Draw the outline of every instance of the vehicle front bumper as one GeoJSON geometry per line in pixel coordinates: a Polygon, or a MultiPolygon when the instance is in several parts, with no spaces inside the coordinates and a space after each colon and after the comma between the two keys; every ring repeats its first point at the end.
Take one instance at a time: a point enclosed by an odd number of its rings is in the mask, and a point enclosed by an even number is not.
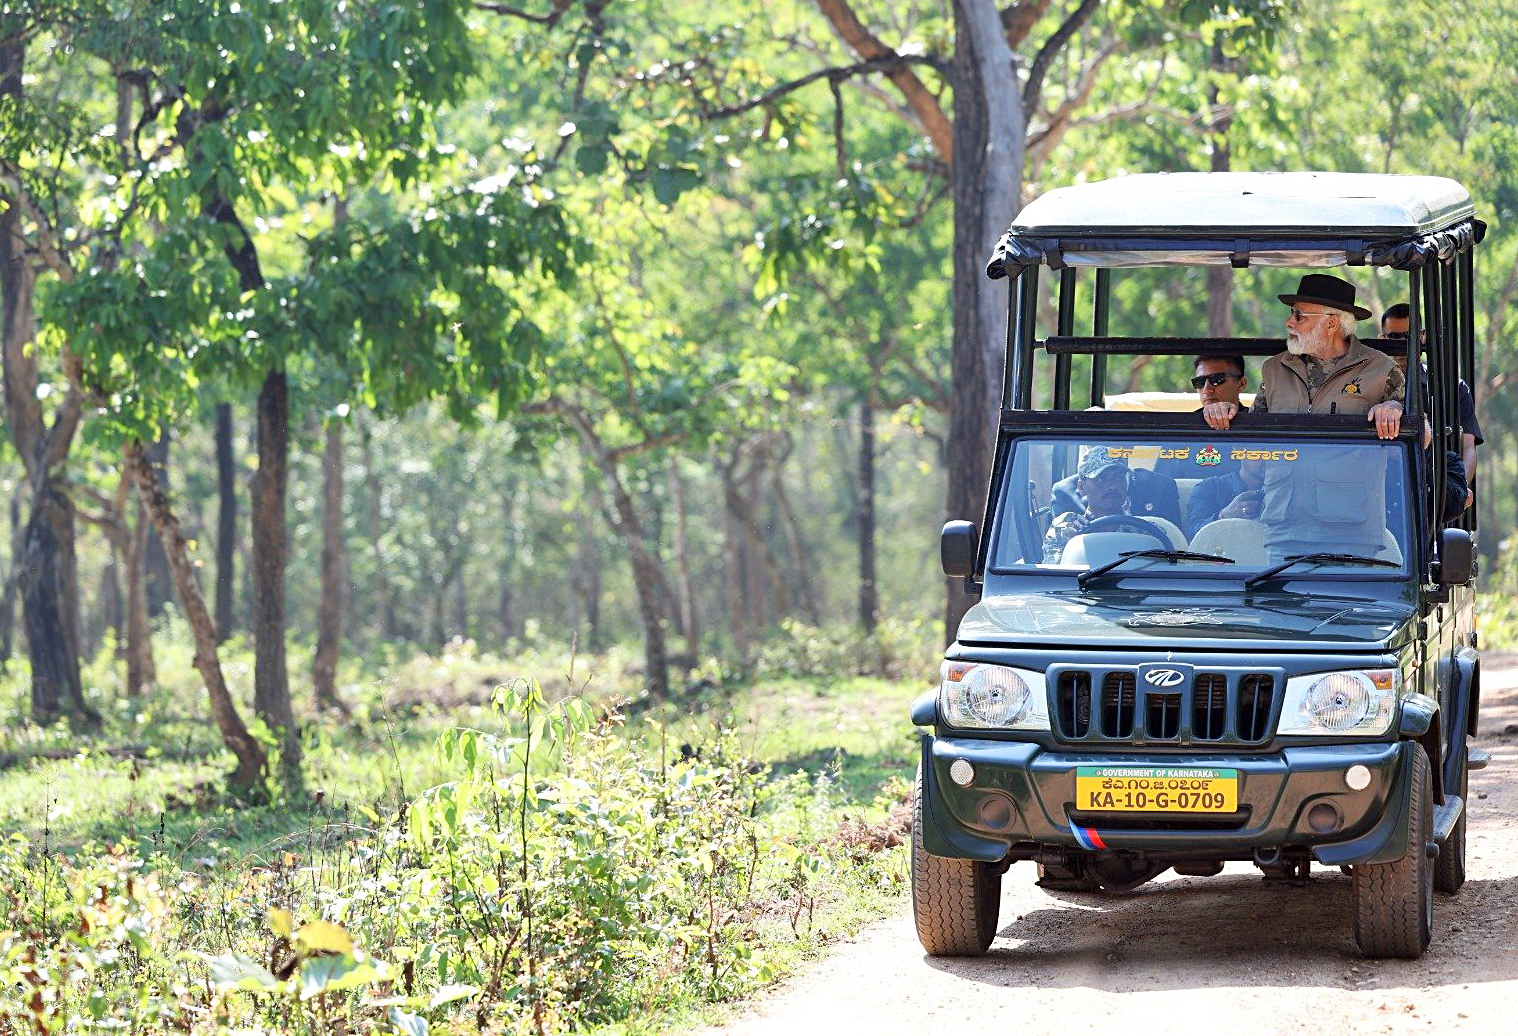
{"type": "Polygon", "coordinates": [[[923,845],[932,855],[998,862],[1018,843],[1052,848],[1125,850],[1189,857],[1246,858],[1256,850],[1305,846],[1320,863],[1335,865],[1391,862],[1405,855],[1407,844],[1412,741],[1289,748],[1266,754],[1104,752],[1054,751],[1035,744],[926,734],[922,735],[923,845]],[[1239,771],[1238,813],[1229,815],[1187,814],[1077,814],[1073,820],[1076,768],[1097,765],[1225,767],[1239,771]],[[1337,806],[1343,823],[1328,833],[1317,833],[1307,822],[1308,810],[1323,800],[1337,806]],[[1371,773],[1370,785],[1358,792],[1345,785],[1344,771],[1358,763],[1371,773]],[[974,766],[974,778],[966,788],[949,778],[949,765],[961,758],[974,766]]]}

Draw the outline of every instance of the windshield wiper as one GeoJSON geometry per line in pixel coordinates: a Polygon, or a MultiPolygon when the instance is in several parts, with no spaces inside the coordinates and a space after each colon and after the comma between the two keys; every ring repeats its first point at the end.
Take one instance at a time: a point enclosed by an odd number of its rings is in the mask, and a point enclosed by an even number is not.
{"type": "Polygon", "coordinates": [[[1325,562],[1356,563],[1376,566],[1400,568],[1402,564],[1389,560],[1346,553],[1322,552],[1316,552],[1299,555],[1289,556],[1284,562],[1255,574],[1244,581],[1245,588],[1249,589],[1279,574],[1294,565],[1305,562],[1325,562]]]}
{"type": "Polygon", "coordinates": [[[1233,564],[1235,559],[1222,556],[1182,550],[1145,549],[1123,552],[1114,560],[1087,570],[1077,576],[1078,585],[1083,589],[1089,581],[1114,569],[1134,558],[1153,558],[1174,561],[1191,560],[1233,564]]]}

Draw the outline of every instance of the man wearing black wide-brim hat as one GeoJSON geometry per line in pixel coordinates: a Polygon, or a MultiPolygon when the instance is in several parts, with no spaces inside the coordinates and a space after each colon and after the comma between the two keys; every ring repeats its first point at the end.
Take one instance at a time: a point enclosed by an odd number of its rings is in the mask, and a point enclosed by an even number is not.
{"type": "MultiPolygon", "coordinates": [[[[1331,275],[1313,274],[1303,277],[1295,294],[1277,296],[1288,306],[1286,351],[1269,358],[1262,368],[1262,386],[1251,409],[1257,412],[1339,414],[1366,414],[1381,439],[1394,439],[1400,429],[1406,378],[1389,356],[1363,345],[1354,334],[1357,320],[1369,318],[1370,312],[1355,305],[1355,287],[1331,275]]],[[[1312,465],[1269,462],[1264,472],[1259,520],[1264,526],[1267,558],[1271,563],[1325,548],[1378,557],[1386,543],[1385,469],[1369,463],[1362,448],[1324,446],[1314,449],[1312,465]]],[[[1224,410],[1232,404],[1220,403],[1204,407],[1204,416],[1211,427],[1225,430],[1238,409],[1224,410]]]]}
{"type": "MultiPolygon", "coordinates": [[[[1391,358],[1362,344],[1355,335],[1356,322],[1372,314],[1355,303],[1356,288],[1348,282],[1328,274],[1310,274],[1301,278],[1296,293],[1277,296],[1288,307],[1286,351],[1268,359],[1263,366],[1261,387],[1252,406],[1252,412],[1366,414],[1383,440],[1396,437],[1402,414],[1406,379],[1391,358]]],[[[1224,431],[1239,411],[1233,403],[1213,403],[1204,408],[1203,415],[1211,427],[1224,431]]]]}

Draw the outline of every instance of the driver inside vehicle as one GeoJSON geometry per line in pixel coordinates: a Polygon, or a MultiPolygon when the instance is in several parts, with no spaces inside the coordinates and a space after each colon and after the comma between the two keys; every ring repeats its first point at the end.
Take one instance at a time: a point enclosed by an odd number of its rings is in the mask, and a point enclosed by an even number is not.
{"type": "Polygon", "coordinates": [[[1098,519],[1128,514],[1130,469],[1127,461],[1105,446],[1090,446],[1082,450],[1075,478],[1077,492],[1086,505],[1083,511],[1067,510],[1054,519],[1043,541],[1042,552],[1044,563],[1058,563],[1068,542],[1085,530],[1090,523],[1098,519]]]}

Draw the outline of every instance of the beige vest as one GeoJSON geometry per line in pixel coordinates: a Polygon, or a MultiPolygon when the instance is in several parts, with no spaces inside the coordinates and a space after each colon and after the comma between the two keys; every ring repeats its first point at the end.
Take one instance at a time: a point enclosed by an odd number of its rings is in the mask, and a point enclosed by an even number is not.
{"type": "MultiPolygon", "coordinates": [[[[1267,546],[1374,554],[1382,545],[1385,522],[1385,465],[1366,466],[1366,453],[1349,448],[1314,447],[1310,463],[1273,462],[1266,467],[1261,521],[1265,523],[1267,546]]],[[[1269,413],[1363,414],[1386,398],[1389,379],[1396,368],[1390,357],[1368,347],[1352,336],[1346,352],[1328,364],[1327,376],[1315,392],[1309,393],[1305,363],[1299,356],[1284,352],[1268,359],[1262,369],[1269,413]]]]}
{"type": "Polygon", "coordinates": [[[1396,368],[1390,357],[1366,346],[1351,335],[1348,351],[1327,364],[1327,377],[1314,392],[1309,393],[1306,366],[1301,357],[1285,352],[1270,357],[1263,366],[1262,377],[1267,406],[1270,413],[1365,414],[1373,405],[1385,401],[1388,379],[1396,368]]]}

